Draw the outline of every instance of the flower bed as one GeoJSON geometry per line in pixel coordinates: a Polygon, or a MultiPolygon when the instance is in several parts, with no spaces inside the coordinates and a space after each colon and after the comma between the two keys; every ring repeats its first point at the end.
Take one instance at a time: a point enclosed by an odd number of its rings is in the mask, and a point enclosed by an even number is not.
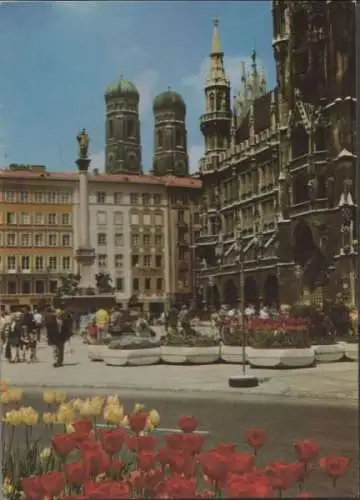
{"type": "Polygon", "coordinates": [[[244,333],[241,329],[238,319],[232,318],[224,318],[218,326],[222,331],[222,344],[220,350],[220,357],[223,362],[241,364],[248,362],[248,353],[249,347],[245,345],[245,357],[243,348],[244,340],[244,333]]]}
{"type": "Polygon", "coordinates": [[[109,344],[103,351],[103,358],[106,365],[113,366],[124,366],[128,365],[133,366],[140,366],[156,364],[160,362],[161,354],[160,342],[152,338],[144,338],[133,335],[129,335],[112,341],[109,344]]]}
{"type": "Polygon", "coordinates": [[[211,364],[217,362],[220,358],[220,350],[219,341],[210,336],[204,335],[189,335],[177,333],[173,333],[166,336],[165,343],[161,348],[161,359],[164,363],[171,364],[211,364]]]}
{"type": "Polygon", "coordinates": [[[270,319],[252,318],[248,320],[247,326],[248,330],[247,337],[247,345],[251,347],[248,351],[248,360],[251,366],[258,367],[281,367],[285,368],[306,367],[312,366],[315,360],[315,355],[310,346],[310,341],[308,329],[308,321],[302,318],[282,317],[281,316],[275,319],[270,319]]]}
{"type": "Polygon", "coordinates": [[[11,500],[25,499],[42,500],[142,499],[219,498],[279,498],[285,495],[294,497],[299,490],[298,498],[309,498],[312,494],[305,492],[308,474],[315,469],[323,470],[330,478],[334,487],[339,479],[346,474],[351,460],[345,456],[327,456],[319,458],[319,447],[316,442],[308,439],[294,444],[294,460],[290,462],[275,460],[265,465],[257,463],[267,439],[266,430],[254,428],[246,430],[244,438],[248,448],[244,451],[237,450],[235,444],[219,443],[210,449],[206,449],[206,436],[196,433],[199,423],[193,416],[182,416],[178,422],[179,432],[166,433],[162,444],[151,432],[160,424],[160,416],[156,410],[146,411],[142,405],[136,405],[131,414],[125,415],[123,406],[117,396],[67,400],[65,394],[48,392],[44,393],[44,399],[48,406],[48,411],[40,415],[32,407],[20,408],[21,391],[7,388],[1,394],[2,403],[7,406],[3,424],[10,429],[2,443],[2,472],[4,480],[1,497],[11,500]],[[30,430],[42,421],[46,428],[43,436],[51,436],[51,440],[44,449],[39,440],[31,440],[30,430]],[[105,427],[98,422],[105,422],[105,427]]]}

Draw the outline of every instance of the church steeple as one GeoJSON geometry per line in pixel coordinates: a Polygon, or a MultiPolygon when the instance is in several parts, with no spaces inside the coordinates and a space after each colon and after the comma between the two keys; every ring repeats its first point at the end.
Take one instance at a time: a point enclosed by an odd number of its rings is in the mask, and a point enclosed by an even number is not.
{"type": "Polygon", "coordinates": [[[230,139],[231,118],[232,116],[230,98],[230,83],[226,75],[224,64],[224,55],[221,48],[219,32],[219,23],[218,19],[213,19],[213,28],[211,50],[209,57],[209,68],[206,76],[204,89],[205,95],[205,111],[200,120],[201,124],[200,126],[205,142],[205,162],[211,170],[216,168],[218,155],[228,148],[230,139]]]}

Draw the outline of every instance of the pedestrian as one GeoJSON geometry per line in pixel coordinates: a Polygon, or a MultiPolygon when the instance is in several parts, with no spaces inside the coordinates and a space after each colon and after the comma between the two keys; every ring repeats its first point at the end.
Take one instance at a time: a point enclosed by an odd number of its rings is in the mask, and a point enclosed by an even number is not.
{"type": "Polygon", "coordinates": [[[22,336],[23,332],[22,315],[21,311],[17,311],[14,315],[10,322],[8,334],[7,339],[7,344],[6,357],[10,363],[17,363],[21,361],[20,355],[22,336]]]}
{"type": "Polygon", "coordinates": [[[40,342],[41,338],[41,332],[43,324],[43,317],[39,310],[35,309],[34,308],[34,312],[33,316],[36,328],[37,343],[38,342],[40,342]]]}
{"type": "Polygon", "coordinates": [[[37,347],[37,329],[33,314],[29,308],[24,308],[22,319],[23,334],[22,335],[22,351],[23,361],[27,361],[28,363],[37,361],[37,355],[36,351],[37,347]]]}
{"type": "Polygon", "coordinates": [[[54,312],[50,310],[46,315],[45,323],[49,345],[53,347],[54,359],[53,367],[63,367],[65,343],[71,337],[72,327],[72,321],[69,315],[65,314],[59,309],[54,312]]]}
{"type": "Polygon", "coordinates": [[[97,342],[99,343],[107,333],[108,329],[109,320],[109,316],[108,312],[104,309],[100,308],[102,309],[97,310],[96,314],[95,315],[95,322],[97,329],[97,342]]]}

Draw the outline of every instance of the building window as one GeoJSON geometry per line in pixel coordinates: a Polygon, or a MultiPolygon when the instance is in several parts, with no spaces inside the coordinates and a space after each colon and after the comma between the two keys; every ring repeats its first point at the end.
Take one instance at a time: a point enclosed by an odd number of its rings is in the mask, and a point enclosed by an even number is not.
{"type": "Polygon", "coordinates": [[[16,257],[12,255],[7,257],[7,269],[10,270],[16,270],[16,257]]]}
{"type": "Polygon", "coordinates": [[[135,130],[134,121],[132,119],[128,119],[126,123],[127,123],[127,136],[130,137],[134,137],[135,135],[135,130]]]}
{"type": "Polygon", "coordinates": [[[150,203],[151,199],[149,194],[148,193],[144,193],[143,195],[142,193],[142,204],[147,206],[151,204],[150,203]]]}
{"type": "Polygon", "coordinates": [[[21,269],[24,270],[29,271],[30,269],[30,257],[28,256],[22,256],[21,261],[21,269]]]}
{"type": "Polygon", "coordinates": [[[57,200],[57,193],[55,192],[49,192],[47,195],[47,197],[48,203],[52,204],[56,204],[57,200]]]}
{"type": "Polygon", "coordinates": [[[25,225],[29,225],[31,222],[31,218],[30,213],[21,213],[20,216],[20,224],[25,225]]]}
{"type": "Polygon", "coordinates": [[[21,293],[26,295],[31,294],[31,282],[29,281],[23,281],[21,284],[21,293]]]}
{"type": "Polygon", "coordinates": [[[29,196],[27,191],[21,191],[20,194],[20,203],[27,203],[29,200],[29,196]]]}
{"type": "Polygon", "coordinates": [[[99,269],[103,269],[107,268],[107,255],[105,254],[99,254],[98,257],[98,265],[99,269]]]}
{"type": "Polygon", "coordinates": [[[115,283],[116,289],[117,291],[122,292],[124,288],[124,285],[123,278],[117,278],[115,283]]]}
{"type": "Polygon", "coordinates": [[[44,282],[43,280],[36,280],[35,283],[35,293],[38,295],[40,295],[45,293],[45,289],[44,282]]]}
{"type": "Polygon", "coordinates": [[[38,271],[42,271],[44,268],[44,258],[41,256],[37,256],[35,259],[35,270],[38,271]]]}
{"type": "Polygon", "coordinates": [[[43,234],[39,233],[34,235],[34,246],[36,247],[40,247],[44,246],[44,241],[43,234]]]}
{"type": "Polygon", "coordinates": [[[8,225],[12,225],[16,224],[16,214],[14,213],[8,212],[6,215],[6,222],[8,225]]]}
{"type": "Polygon", "coordinates": [[[70,247],[71,239],[69,234],[63,234],[62,237],[62,247],[70,247]]]}
{"type": "Polygon", "coordinates": [[[56,271],[57,269],[57,257],[49,257],[49,270],[52,271],[56,271]]]}
{"type": "Polygon", "coordinates": [[[132,255],[132,267],[137,267],[139,264],[139,255],[132,255]]]}
{"type": "Polygon", "coordinates": [[[163,136],[162,131],[161,129],[157,131],[157,145],[158,147],[162,147],[163,145],[163,136]]]}
{"type": "Polygon", "coordinates": [[[108,124],[108,136],[109,138],[113,138],[114,134],[114,124],[112,119],[109,119],[108,124]]]}
{"type": "Polygon", "coordinates": [[[178,213],[178,222],[184,222],[184,212],[183,210],[179,210],[178,213]]]}
{"type": "Polygon", "coordinates": [[[97,204],[105,204],[106,200],[106,193],[104,192],[97,192],[97,204]]]}
{"type": "Polygon", "coordinates": [[[155,245],[160,246],[162,245],[162,235],[156,234],[155,237],[155,245]]]}
{"type": "Polygon", "coordinates": [[[181,247],[179,249],[179,260],[184,261],[186,260],[187,256],[187,249],[182,247],[181,247]]]}
{"type": "Polygon", "coordinates": [[[156,269],[157,268],[161,268],[162,266],[162,255],[156,255],[155,260],[156,269]]]}
{"type": "Polygon", "coordinates": [[[48,245],[51,247],[56,247],[57,245],[57,234],[53,233],[48,235],[48,245]]]}
{"type": "Polygon", "coordinates": [[[143,224],[147,226],[151,225],[151,214],[145,213],[147,214],[143,214],[143,224]]]}
{"type": "Polygon", "coordinates": [[[194,218],[193,220],[194,224],[199,225],[200,223],[200,214],[197,212],[195,212],[193,218],[194,218]]]}
{"type": "Polygon", "coordinates": [[[144,267],[148,268],[151,267],[151,255],[144,255],[143,258],[143,263],[144,267]]]}
{"type": "Polygon", "coordinates": [[[106,225],[107,223],[107,215],[105,211],[98,211],[97,214],[97,225],[106,225]]]}
{"type": "Polygon", "coordinates": [[[31,235],[28,233],[22,233],[21,236],[21,246],[26,247],[32,246],[31,245],[31,235]]]}
{"type": "Polygon", "coordinates": [[[145,285],[144,287],[146,291],[151,290],[151,279],[149,278],[145,278],[145,285]]]}
{"type": "Polygon", "coordinates": [[[70,204],[71,202],[71,193],[67,192],[61,192],[60,194],[59,192],[60,198],[60,203],[65,204],[70,204]]]}
{"type": "Polygon", "coordinates": [[[63,271],[68,271],[70,270],[70,266],[71,262],[70,261],[70,257],[63,257],[62,260],[62,267],[63,271]]]}
{"type": "Polygon", "coordinates": [[[58,287],[58,282],[55,280],[51,280],[49,283],[49,293],[52,294],[56,294],[58,287]]]}
{"type": "Polygon", "coordinates": [[[5,201],[12,203],[16,202],[17,200],[16,192],[12,191],[5,191],[5,201]]]}
{"type": "Polygon", "coordinates": [[[42,213],[36,213],[35,216],[35,225],[43,225],[44,223],[44,214],[42,213]]]}
{"type": "Polygon", "coordinates": [[[17,285],[16,281],[9,281],[8,284],[8,294],[16,294],[17,292],[17,285]]]}
{"type": "Polygon", "coordinates": [[[137,234],[132,234],[131,237],[131,242],[133,246],[138,246],[140,242],[140,236],[137,234]]]}
{"type": "Polygon", "coordinates": [[[123,234],[121,233],[116,233],[114,237],[114,243],[115,247],[122,247],[123,245],[123,234]]]}
{"type": "Polygon", "coordinates": [[[98,246],[106,246],[107,242],[107,237],[106,233],[98,233],[97,236],[97,242],[98,246]]]}
{"type": "Polygon", "coordinates": [[[131,205],[135,205],[138,204],[139,198],[138,194],[136,193],[131,193],[130,196],[130,203],[131,205]]]}
{"type": "Polygon", "coordinates": [[[161,203],[161,195],[157,194],[155,194],[153,200],[154,200],[154,204],[156,205],[160,205],[161,203]]]}
{"type": "Polygon", "coordinates": [[[139,291],[139,280],[138,278],[134,278],[133,281],[133,290],[135,291],[139,291]]]}
{"type": "Polygon", "coordinates": [[[122,226],[123,224],[123,213],[121,212],[116,211],[113,216],[114,218],[114,224],[118,226],[122,226]]]}
{"type": "Polygon", "coordinates": [[[122,199],[122,193],[116,192],[118,193],[114,193],[114,204],[119,205],[121,205],[123,200],[122,199]]]}
{"type": "Polygon", "coordinates": [[[51,225],[56,225],[57,223],[57,214],[55,213],[49,213],[48,216],[48,224],[51,225]]]}
{"type": "Polygon", "coordinates": [[[116,254],[114,258],[115,266],[116,269],[122,269],[123,267],[123,255],[121,254],[116,254]]]}
{"type": "Polygon", "coordinates": [[[176,146],[181,146],[183,145],[182,134],[180,129],[176,129],[176,146]]]}
{"type": "Polygon", "coordinates": [[[34,195],[34,202],[37,203],[44,203],[44,193],[40,192],[35,192],[34,195]]]}
{"type": "Polygon", "coordinates": [[[70,223],[70,214],[65,213],[63,214],[62,215],[62,225],[69,225],[70,223]]]}
{"type": "Polygon", "coordinates": [[[131,224],[134,225],[139,225],[139,214],[137,213],[132,213],[131,216],[131,224]]]}
{"type": "Polygon", "coordinates": [[[158,226],[162,226],[163,224],[163,214],[159,213],[161,214],[156,214],[155,217],[155,225],[158,226]]]}
{"type": "Polygon", "coordinates": [[[161,291],[163,287],[163,280],[161,278],[157,278],[156,281],[156,287],[157,291],[161,291]]]}
{"type": "Polygon", "coordinates": [[[143,245],[148,246],[150,245],[151,241],[151,235],[149,234],[144,234],[143,237],[143,245]]]}

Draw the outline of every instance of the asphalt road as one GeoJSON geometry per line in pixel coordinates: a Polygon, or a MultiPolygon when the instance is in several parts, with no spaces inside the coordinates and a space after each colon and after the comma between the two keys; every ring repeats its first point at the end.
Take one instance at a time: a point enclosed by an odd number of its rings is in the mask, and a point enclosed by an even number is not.
{"type": "MultiPolygon", "coordinates": [[[[251,427],[262,427],[269,433],[268,441],[258,455],[259,465],[274,460],[292,461],[295,457],[293,443],[299,440],[309,438],[314,439],[319,443],[322,455],[346,455],[352,458],[352,466],[346,477],[339,481],[336,490],[331,487],[331,482],[322,471],[313,471],[307,481],[306,490],[311,491],[314,496],[333,497],[353,497],[358,484],[357,476],[359,468],[358,408],[348,408],[339,406],[279,403],[238,401],[201,399],[189,399],[184,396],[166,398],[159,396],[138,397],[134,396],[124,398],[125,409],[130,411],[136,402],[144,403],[148,409],[156,408],[161,416],[161,428],[172,429],[176,427],[178,417],[182,415],[194,415],[201,423],[200,430],[208,431],[207,448],[219,442],[237,443],[239,449],[246,450],[243,438],[245,429],[251,427]]],[[[23,397],[22,406],[32,406],[38,411],[48,411],[40,393],[31,393],[23,397]]],[[[39,425],[35,433],[41,435],[45,446],[49,436],[44,435],[44,428],[39,425]]],[[[72,392],[72,396],[84,397],[89,394],[78,392],[72,392]]],[[[292,497],[296,491],[289,490],[288,495],[292,497]]]]}

